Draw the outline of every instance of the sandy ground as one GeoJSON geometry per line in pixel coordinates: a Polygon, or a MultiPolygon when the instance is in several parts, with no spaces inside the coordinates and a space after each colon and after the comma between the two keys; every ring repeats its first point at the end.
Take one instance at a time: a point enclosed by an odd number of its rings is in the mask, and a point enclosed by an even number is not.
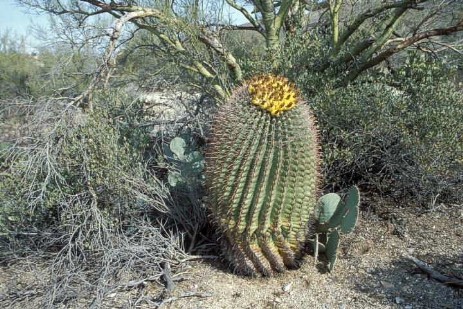
{"type": "MultiPolygon", "coordinates": [[[[381,205],[376,201],[376,207],[363,211],[356,232],[343,238],[338,263],[333,273],[327,273],[324,264],[319,261],[316,266],[313,256],[308,256],[301,268],[272,278],[247,278],[236,276],[218,259],[206,259],[186,262],[184,273],[174,275],[174,279],[180,279],[172,292],[166,293],[157,283],[149,282],[135,289],[108,294],[103,303],[102,308],[228,308],[232,309],[247,308],[347,308],[463,308],[463,289],[450,287],[434,280],[422,272],[406,256],[412,255],[431,265],[440,273],[463,278],[463,207],[459,205],[441,205],[428,212],[412,207],[399,208],[395,205],[381,205]]],[[[32,283],[45,278],[47,274],[37,264],[16,262],[13,267],[0,267],[0,308],[39,308],[41,293],[33,293],[32,283]],[[29,287],[28,293],[21,294],[21,287],[29,287]]],[[[64,304],[59,308],[87,308],[84,295],[79,295],[82,301],[64,304]]]]}
{"type": "Polygon", "coordinates": [[[339,260],[333,273],[326,273],[322,264],[315,266],[313,257],[309,256],[301,268],[270,279],[261,278],[255,279],[238,277],[230,273],[218,263],[198,263],[192,265],[191,279],[178,286],[175,295],[180,296],[188,292],[196,292],[205,297],[186,297],[171,303],[168,308],[309,308],[463,308],[463,290],[449,287],[429,278],[405,257],[412,255],[432,265],[442,273],[463,276],[463,211],[461,206],[446,207],[441,205],[439,209],[422,214],[416,209],[398,209],[393,207],[381,209],[375,214],[363,212],[360,224],[355,232],[344,239],[339,260]]]}

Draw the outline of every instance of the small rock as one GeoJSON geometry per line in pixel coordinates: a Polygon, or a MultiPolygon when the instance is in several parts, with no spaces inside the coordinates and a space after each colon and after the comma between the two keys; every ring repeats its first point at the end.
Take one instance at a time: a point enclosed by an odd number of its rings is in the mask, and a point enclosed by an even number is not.
{"type": "Polygon", "coordinates": [[[288,292],[291,290],[292,284],[293,283],[289,283],[285,285],[282,287],[282,290],[287,293],[288,292]]]}
{"type": "Polygon", "coordinates": [[[395,300],[396,303],[399,304],[403,303],[404,301],[404,299],[400,297],[396,297],[395,300]]]}
{"type": "Polygon", "coordinates": [[[394,288],[394,284],[391,283],[387,281],[380,281],[381,284],[384,288],[389,289],[390,289],[394,288]]]}
{"type": "Polygon", "coordinates": [[[404,306],[404,309],[411,309],[414,307],[411,305],[408,305],[404,306]]]}

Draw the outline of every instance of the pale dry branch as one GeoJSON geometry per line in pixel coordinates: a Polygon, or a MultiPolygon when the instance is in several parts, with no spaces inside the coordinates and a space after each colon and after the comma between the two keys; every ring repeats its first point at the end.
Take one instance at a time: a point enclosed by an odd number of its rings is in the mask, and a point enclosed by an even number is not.
{"type": "Polygon", "coordinates": [[[252,16],[250,12],[246,10],[243,6],[241,6],[234,0],[226,0],[227,4],[228,4],[232,7],[237,10],[252,24],[255,29],[258,29],[259,32],[263,32],[262,26],[260,25],[256,19],[252,16]]]}
{"type": "Polygon", "coordinates": [[[433,279],[438,281],[444,284],[452,286],[459,288],[463,288],[463,279],[452,276],[445,275],[437,271],[431,266],[423,261],[422,261],[415,257],[409,255],[405,257],[411,261],[422,271],[427,274],[433,279]]]}
{"type": "MultiPolygon", "coordinates": [[[[157,9],[153,11],[149,10],[142,10],[140,11],[135,11],[127,13],[117,20],[114,24],[110,38],[108,46],[103,57],[103,62],[95,73],[94,77],[87,88],[84,93],[75,98],[73,103],[78,107],[82,103],[87,100],[89,110],[93,110],[93,104],[91,99],[91,95],[98,83],[103,80],[109,78],[110,70],[114,66],[115,62],[115,51],[117,46],[117,42],[121,35],[124,25],[128,22],[133,19],[146,17],[150,16],[154,16],[158,15],[157,9]]],[[[98,2],[97,0],[92,2],[98,2]]]]}

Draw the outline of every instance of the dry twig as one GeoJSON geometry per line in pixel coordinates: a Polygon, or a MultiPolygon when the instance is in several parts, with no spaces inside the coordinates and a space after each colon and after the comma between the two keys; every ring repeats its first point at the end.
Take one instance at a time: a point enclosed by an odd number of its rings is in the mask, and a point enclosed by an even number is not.
{"type": "Polygon", "coordinates": [[[212,297],[212,295],[213,294],[209,293],[191,292],[187,292],[177,297],[172,297],[164,299],[160,302],[157,304],[157,308],[161,308],[164,305],[178,300],[182,298],[191,297],[196,297],[203,298],[212,297]]]}
{"type": "Polygon", "coordinates": [[[431,266],[424,262],[412,256],[406,256],[407,259],[411,261],[416,265],[417,265],[419,269],[427,274],[433,279],[438,281],[444,284],[459,288],[463,288],[463,280],[453,276],[450,276],[442,274],[437,271],[431,266]]]}

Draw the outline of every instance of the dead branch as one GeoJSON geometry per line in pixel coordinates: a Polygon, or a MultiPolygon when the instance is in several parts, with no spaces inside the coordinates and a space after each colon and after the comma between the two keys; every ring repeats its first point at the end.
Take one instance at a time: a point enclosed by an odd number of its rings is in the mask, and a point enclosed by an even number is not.
{"type": "Polygon", "coordinates": [[[231,53],[227,51],[223,45],[218,39],[214,37],[212,33],[204,29],[202,33],[203,34],[199,35],[199,40],[212,49],[225,61],[229,69],[233,74],[237,82],[242,82],[243,76],[240,66],[235,58],[231,53]]]}
{"type": "Polygon", "coordinates": [[[123,284],[117,286],[116,289],[124,290],[128,290],[139,287],[144,286],[148,283],[146,282],[158,282],[158,281],[161,276],[162,275],[155,275],[157,276],[153,276],[146,278],[145,278],[138,280],[133,280],[123,284]]]}
{"type": "Polygon", "coordinates": [[[210,293],[189,292],[188,292],[176,297],[172,297],[165,299],[161,301],[157,304],[157,308],[161,308],[162,306],[166,304],[171,303],[182,298],[191,297],[196,297],[203,298],[212,297],[212,294],[210,293]]]}
{"type": "MultiPolygon", "coordinates": [[[[81,103],[90,98],[91,95],[96,86],[100,81],[108,78],[109,76],[110,69],[114,66],[115,50],[123,28],[126,23],[132,19],[153,16],[156,12],[142,10],[128,13],[123,16],[116,21],[114,25],[112,33],[110,35],[110,41],[106,50],[103,58],[103,62],[98,69],[89,85],[85,91],[85,92],[80,95],[74,99],[73,103],[77,106],[81,105],[81,103]]],[[[92,104],[91,100],[88,100],[88,108],[92,111],[92,104]]]]}
{"type": "Polygon", "coordinates": [[[175,284],[173,279],[172,277],[172,273],[170,265],[170,263],[166,261],[166,262],[163,263],[162,270],[162,277],[165,282],[166,290],[167,293],[171,293],[175,288],[175,284]]]}
{"type": "Polygon", "coordinates": [[[460,279],[452,276],[448,276],[440,273],[433,268],[433,267],[422,261],[412,256],[406,256],[407,259],[411,261],[416,265],[417,265],[419,269],[427,274],[433,279],[447,285],[453,286],[459,288],[463,288],[463,279],[460,279]]]}
{"type": "Polygon", "coordinates": [[[239,5],[238,4],[236,1],[232,0],[226,0],[227,4],[228,4],[232,7],[237,10],[251,23],[254,28],[258,29],[259,32],[263,33],[263,29],[262,27],[256,19],[252,16],[250,12],[246,10],[243,6],[239,5]]]}

